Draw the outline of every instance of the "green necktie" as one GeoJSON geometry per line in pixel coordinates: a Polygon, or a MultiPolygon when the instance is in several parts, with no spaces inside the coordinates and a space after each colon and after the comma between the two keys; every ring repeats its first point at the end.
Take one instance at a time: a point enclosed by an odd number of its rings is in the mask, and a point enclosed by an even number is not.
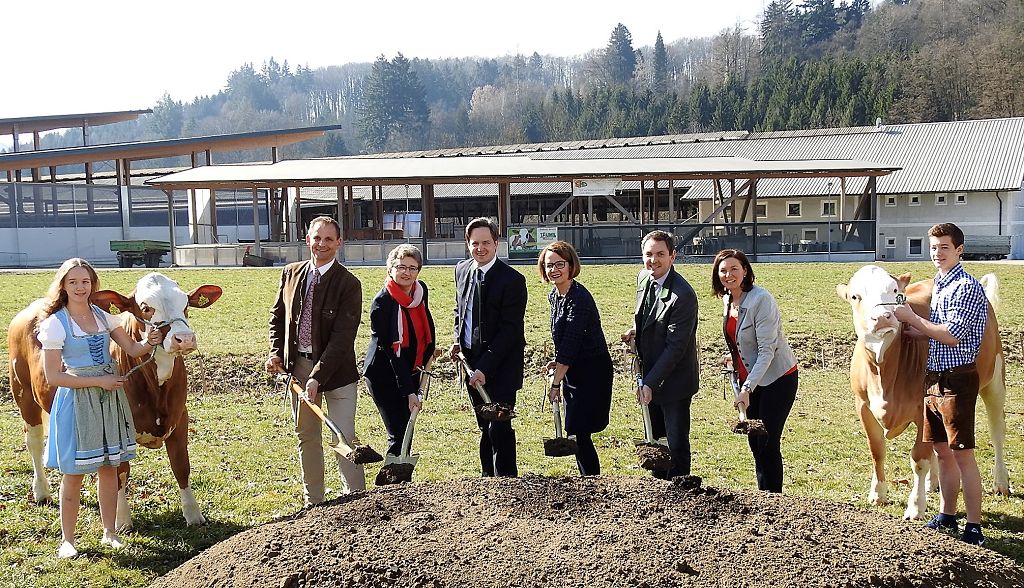
{"type": "Polygon", "coordinates": [[[648,281],[648,282],[641,308],[641,317],[645,323],[647,318],[652,314],[656,303],[657,294],[657,283],[652,279],[648,281]]]}

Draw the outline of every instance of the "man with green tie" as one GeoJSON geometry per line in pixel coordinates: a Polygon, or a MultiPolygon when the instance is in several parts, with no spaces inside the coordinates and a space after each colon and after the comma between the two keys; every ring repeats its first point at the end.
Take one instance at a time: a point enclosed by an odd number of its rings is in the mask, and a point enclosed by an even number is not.
{"type": "Polygon", "coordinates": [[[691,402],[699,387],[699,369],[696,350],[697,300],[694,290],[673,266],[676,256],[673,236],[668,232],[656,230],[646,234],[641,243],[645,269],[638,274],[634,320],[634,327],[621,336],[624,342],[634,342],[642,367],[642,385],[637,392],[637,401],[649,406],[654,437],[667,436],[673,466],[669,470],[652,472],[655,477],[665,479],[690,474],[691,461],[689,435],[691,402]]]}

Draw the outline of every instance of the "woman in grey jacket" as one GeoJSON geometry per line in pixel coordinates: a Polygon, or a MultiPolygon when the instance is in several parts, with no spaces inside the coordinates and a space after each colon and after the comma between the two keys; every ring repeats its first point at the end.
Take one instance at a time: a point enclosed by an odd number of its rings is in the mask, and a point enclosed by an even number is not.
{"type": "Polygon", "coordinates": [[[715,294],[723,299],[723,331],[740,389],[735,404],[746,408],[748,418],[763,420],[768,436],[749,436],[748,441],[755,463],[756,476],[759,489],[771,492],[781,492],[783,483],[783,461],[781,451],[781,439],[784,426],[795,400],[798,384],[797,361],[783,334],[778,304],[768,291],[754,284],[754,271],[744,252],[734,249],[719,251],[714,261],[712,275],[712,288],[715,294]]]}

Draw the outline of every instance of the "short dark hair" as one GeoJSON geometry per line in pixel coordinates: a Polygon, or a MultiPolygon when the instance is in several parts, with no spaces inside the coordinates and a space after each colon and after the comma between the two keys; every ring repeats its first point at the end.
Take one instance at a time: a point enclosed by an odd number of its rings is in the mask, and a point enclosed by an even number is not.
{"type": "Polygon", "coordinates": [[[723,297],[727,292],[718,274],[720,264],[730,258],[736,258],[746,272],[746,274],[741,284],[742,291],[748,292],[752,289],[755,277],[754,271],[751,264],[743,251],[736,249],[724,249],[717,254],[714,260],[712,270],[712,289],[714,294],[719,297],[723,297]]]}
{"type": "Polygon", "coordinates": [[[567,261],[570,267],[570,278],[574,278],[578,276],[580,272],[580,261],[577,252],[571,244],[563,240],[559,240],[549,244],[542,249],[539,256],[537,266],[541,277],[544,282],[548,282],[545,269],[545,256],[548,251],[553,252],[566,261],[567,261]]]}
{"type": "Polygon", "coordinates": [[[652,239],[657,241],[661,241],[665,243],[670,253],[675,252],[674,239],[673,234],[662,230],[654,230],[645,235],[642,239],[641,244],[642,248],[648,240],[652,239]]]}
{"type": "Polygon", "coordinates": [[[939,238],[945,236],[949,236],[955,248],[957,248],[963,245],[965,240],[964,233],[959,227],[952,223],[940,223],[931,227],[928,232],[928,236],[939,238]]]}
{"type": "Polygon", "coordinates": [[[488,228],[495,242],[498,240],[498,227],[493,221],[485,217],[479,217],[470,221],[467,225],[465,231],[465,241],[468,243],[472,231],[478,228],[484,227],[488,228]]]}
{"type": "Polygon", "coordinates": [[[335,228],[338,240],[341,240],[341,229],[337,220],[332,217],[326,215],[322,215],[311,220],[307,229],[307,234],[315,224],[327,224],[331,225],[335,228]]]}

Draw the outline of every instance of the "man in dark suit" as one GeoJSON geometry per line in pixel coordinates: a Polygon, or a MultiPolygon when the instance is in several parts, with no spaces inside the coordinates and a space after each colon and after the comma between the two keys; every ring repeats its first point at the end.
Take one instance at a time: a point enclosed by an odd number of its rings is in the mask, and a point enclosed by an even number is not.
{"type": "MultiPolygon", "coordinates": [[[[488,218],[476,218],[466,226],[465,238],[472,257],[456,265],[456,297],[454,343],[449,351],[453,359],[461,350],[474,370],[466,380],[474,407],[484,403],[473,385],[481,384],[493,401],[514,406],[517,393],[523,382],[525,339],[524,319],[526,310],[527,292],[525,277],[497,258],[498,229],[488,218]]],[[[489,421],[476,416],[481,433],[480,457],[483,476],[517,476],[515,433],[509,421],[489,421]]]]}
{"type": "Polygon", "coordinates": [[[696,350],[697,300],[694,290],[673,267],[676,255],[673,235],[656,229],[642,239],[642,248],[645,270],[638,274],[634,326],[621,337],[624,342],[635,342],[642,367],[643,384],[637,395],[638,402],[649,405],[655,438],[666,436],[673,461],[671,470],[652,472],[657,477],[665,479],[689,474],[691,461],[689,435],[691,402],[699,387],[699,369],[696,350]]]}
{"type": "MultiPolygon", "coordinates": [[[[362,297],[360,281],[335,259],[342,242],[339,224],[332,217],[322,216],[311,221],[306,238],[311,254],[311,260],[289,264],[283,269],[279,292],[271,311],[270,328],[270,354],[265,367],[271,373],[290,372],[297,378],[312,402],[321,405],[321,398],[326,398],[329,416],[349,439],[354,437],[358,374],[355,361],[354,342],[360,321],[362,297]]],[[[306,507],[324,501],[324,452],[322,442],[322,421],[295,396],[291,395],[306,507]]],[[[364,468],[336,455],[346,491],[365,490],[364,468]]]]}

